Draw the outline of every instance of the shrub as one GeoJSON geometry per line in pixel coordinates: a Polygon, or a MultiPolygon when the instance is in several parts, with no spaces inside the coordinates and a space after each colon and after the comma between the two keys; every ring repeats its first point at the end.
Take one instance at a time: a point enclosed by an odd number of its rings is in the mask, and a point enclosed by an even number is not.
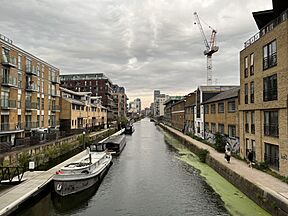
{"type": "Polygon", "coordinates": [[[218,132],[215,134],[215,149],[219,152],[225,152],[225,137],[218,132]]]}
{"type": "Polygon", "coordinates": [[[206,161],[207,154],[209,154],[209,151],[206,149],[200,149],[198,155],[199,158],[202,163],[205,163],[206,161]]]}

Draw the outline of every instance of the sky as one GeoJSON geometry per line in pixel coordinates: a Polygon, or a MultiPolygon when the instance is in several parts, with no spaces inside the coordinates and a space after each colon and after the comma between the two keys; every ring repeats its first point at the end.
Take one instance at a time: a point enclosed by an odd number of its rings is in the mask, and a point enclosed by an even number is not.
{"type": "Polygon", "coordinates": [[[239,53],[243,48],[243,43],[258,31],[252,15],[253,11],[272,9],[272,0],[266,0],[127,0],[15,0],[0,0],[0,33],[13,40],[14,44],[60,69],[60,74],[87,73],[104,73],[113,83],[126,87],[126,93],[131,101],[138,96],[142,101],[142,107],[148,107],[152,101],[154,89],[159,89],[163,93],[170,95],[185,95],[195,90],[197,86],[206,84],[206,58],[203,53],[205,46],[198,27],[195,23],[194,11],[198,13],[208,41],[211,34],[210,26],[217,30],[216,41],[219,51],[212,56],[213,72],[212,76],[213,84],[234,85],[239,85],[239,53]]]}

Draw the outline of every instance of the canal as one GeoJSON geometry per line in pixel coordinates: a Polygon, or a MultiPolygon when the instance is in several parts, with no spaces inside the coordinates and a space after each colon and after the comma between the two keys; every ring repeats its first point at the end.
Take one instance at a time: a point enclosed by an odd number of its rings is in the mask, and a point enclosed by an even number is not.
{"type": "Polygon", "coordinates": [[[19,213],[19,215],[102,215],[112,216],[114,215],[125,216],[142,216],[192,215],[230,215],[224,206],[225,204],[209,185],[205,181],[197,169],[180,159],[181,155],[168,141],[174,139],[161,129],[156,126],[146,118],[138,122],[134,123],[135,131],[132,136],[126,136],[127,144],[122,153],[119,157],[113,159],[113,164],[101,184],[83,193],[63,199],[56,196],[51,192],[42,197],[39,201],[28,208],[24,211],[19,213]]]}

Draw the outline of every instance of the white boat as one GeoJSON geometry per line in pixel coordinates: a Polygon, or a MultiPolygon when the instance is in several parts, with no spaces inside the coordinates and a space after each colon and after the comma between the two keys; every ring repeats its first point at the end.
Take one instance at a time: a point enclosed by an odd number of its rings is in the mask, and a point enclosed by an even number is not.
{"type": "Polygon", "coordinates": [[[54,188],[55,192],[61,196],[64,196],[82,191],[88,188],[101,181],[112,162],[112,157],[109,152],[105,151],[106,147],[104,143],[98,143],[100,144],[90,146],[91,152],[89,149],[87,155],[79,160],[69,164],[63,167],[55,174],[53,178],[54,182],[54,188]]]}

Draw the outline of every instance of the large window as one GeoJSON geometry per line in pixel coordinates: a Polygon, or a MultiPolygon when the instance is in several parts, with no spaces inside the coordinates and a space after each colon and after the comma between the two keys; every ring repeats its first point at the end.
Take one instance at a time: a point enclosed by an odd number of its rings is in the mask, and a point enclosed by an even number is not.
{"type": "Polygon", "coordinates": [[[222,134],[224,134],[224,124],[218,124],[218,132],[222,134]]]}
{"type": "Polygon", "coordinates": [[[235,112],[236,108],[235,101],[229,101],[228,104],[228,112],[231,113],[235,112]]]}
{"type": "Polygon", "coordinates": [[[216,133],[216,124],[215,123],[211,123],[211,131],[212,133],[216,133]]]}
{"type": "Polygon", "coordinates": [[[279,170],[279,147],[277,145],[273,145],[268,143],[265,143],[265,150],[264,159],[267,164],[272,168],[279,170]]]}
{"type": "Polygon", "coordinates": [[[250,103],[254,103],[254,82],[253,80],[250,84],[250,103]]]}
{"type": "Polygon", "coordinates": [[[249,133],[249,119],[248,121],[249,117],[249,112],[246,111],[245,114],[245,132],[248,133],[249,133]]]}
{"type": "Polygon", "coordinates": [[[224,113],[224,103],[218,103],[218,113],[224,113]]]}
{"type": "Polygon", "coordinates": [[[269,136],[271,136],[278,137],[279,133],[278,122],[278,111],[265,111],[264,114],[264,135],[269,136]]]}
{"type": "Polygon", "coordinates": [[[245,104],[248,104],[248,85],[246,82],[244,91],[245,97],[245,104]]]}
{"type": "Polygon", "coordinates": [[[276,40],[275,40],[270,43],[264,46],[263,49],[263,70],[270,68],[276,65],[277,65],[277,51],[276,40]]]}
{"type": "Polygon", "coordinates": [[[217,105],[213,104],[211,106],[211,114],[215,114],[216,112],[216,106],[217,105]]]}
{"type": "Polygon", "coordinates": [[[254,53],[250,54],[250,74],[251,76],[254,75],[254,53]]]}
{"type": "Polygon", "coordinates": [[[209,114],[209,105],[205,105],[204,108],[205,114],[209,114]]]}
{"type": "Polygon", "coordinates": [[[228,125],[228,133],[229,137],[236,137],[236,126],[234,125],[228,125]]]}
{"type": "Polygon", "coordinates": [[[255,113],[253,110],[251,113],[251,133],[254,134],[255,134],[255,113]]]}
{"type": "Polygon", "coordinates": [[[266,101],[277,100],[277,74],[274,74],[274,75],[267,77],[266,76],[263,80],[263,100],[266,101]]]}
{"type": "Polygon", "coordinates": [[[248,76],[248,59],[247,55],[244,59],[244,77],[247,78],[248,76]]]}

